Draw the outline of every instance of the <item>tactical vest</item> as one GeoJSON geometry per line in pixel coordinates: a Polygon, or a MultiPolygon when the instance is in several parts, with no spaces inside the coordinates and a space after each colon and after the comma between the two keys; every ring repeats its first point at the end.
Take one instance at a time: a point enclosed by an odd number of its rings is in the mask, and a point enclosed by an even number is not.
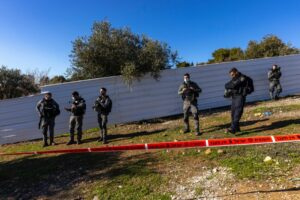
{"type": "Polygon", "coordinates": [[[83,106],[81,107],[76,107],[76,109],[72,110],[73,115],[76,116],[81,116],[85,114],[86,108],[85,100],[82,98],[80,98],[76,100],[73,100],[72,104],[76,105],[76,106],[80,104],[81,103],[83,103],[83,106]]]}
{"type": "Polygon", "coordinates": [[[184,88],[187,88],[183,93],[182,95],[182,99],[188,101],[192,102],[193,101],[197,100],[197,97],[199,97],[199,93],[194,91],[188,88],[192,87],[195,87],[193,83],[194,82],[189,83],[185,83],[184,81],[183,86],[184,84],[184,88]]]}
{"type": "Polygon", "coordinates": [[[279,70],[270,70],[268,76],[269,76],[268,80],[269,78],[269,81],[274,81],[278,82],[280,79],[281,75],[281,71],[279,70]]]}
{"type": "Polygon", "coordinates": [[[52,99],[47,101],[48,100],[43,99],[41,108],[42,116],[46,118],[52,118],[57,116],[60,112],[59,110],[54,103],[54,101],[52,99]]]}
{"type": "Polygon", "coordinates": [[[109,114],[111,112],[112,108],[112,102],[110,98],[108,97],[110,96],[106,96],[105,100],[102,96],[99,96],[95,102],[95,107],[96,111],[104,114],[109,114]],[[109,103],[105,108],[101,106],[101,103],[105,103],[105,101],[109,101],[109,103]]]}

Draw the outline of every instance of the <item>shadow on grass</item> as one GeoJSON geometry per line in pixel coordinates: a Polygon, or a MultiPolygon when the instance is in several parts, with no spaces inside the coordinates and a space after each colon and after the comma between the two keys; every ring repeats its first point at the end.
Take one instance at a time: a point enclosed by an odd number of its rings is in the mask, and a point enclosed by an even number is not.
{"type": "MultiPolygon", "coordinates": [[[[205,129],[204,128],[204,132],[209,133],[209,132],[213,132],[221,130],[225,130],[225,129],[230,127],[230,124],[226,123],[227,124],[223,124],[216,126],[205,129]]],[[[264,122],[268,120],[269,119],[258,119],[260,120],[256,120],[244,121],[240,122],[240,126],[243,127],[253,125],[260,122],[264,122]]]]}
{"type": "Polygon", "coordinates": [[[298,119],[291,119],[289,120],[285,120],[273,122],[272,124],[268,125],[264,125],[260,127],[258,127],[251,129],[246,130],[246,131],[239,134],[236,135],[244,135],[248,134],[261,132],[266,131],[270,131],[278,129],[283,128],[292,124],[300,124],[300,120],[298,119]]]}
{"type": "Polygon", "coordinates": [[[12,161],[0,162],[0,199],[6,199],[10,198],[17,199],[35,199],[42,196],[46,196],[49,197],[72,190],[74,185],[84,181],[103,178],[111,179],[121,174],[137,174],[141,171],[143,171],[143,163],[149,161],[144,159],[139,160],[140,163],[131,162],[129,157],[129,161],[120,166],[118,163],[121,159],[121,152],[114,152],[112,153],[101,153],[79,154],[66,154],[48,157],[36,156],[29,156],[13,160],[12,161]],[[130,170],[129,165],[137,166],[135,170],[130,170]]]}
{"type": "MultiPolygon", "coordinates": [[[[160,133],[165,131],[168,129],[158,129],[160,130],[146,131],[142,131],[126,134],[108,134],[107,137],[108,142],[112,142],[124,140],[129,139],[133,139],[131,138],[142,136],[146,136],[160,133]]],[[[99,135],[99,137],[95,137],[82,140],[83,143],[94,142],[98,140],[100,136],[100,132],[99,135]]]]}
{"type": "Polygon", "coordinates": [[[108,140],[111,141],[118,141],[122,140],[131,139],[135,137],[143,136],[147,136],[157,134],[165,131],[168,129],[158,129],[160,130],[146,131],[142,131],[126,134],[118,134],[108,135],[108,140]]]}
{"type": "Polygon", "coordinates": [[[159,130],[147,131],[140,131],[132,133],[126,134],[117,134],[109,135],[110,140],[111,139],[126,138],[133,138],[139,136],[146,136],[155,134],[163,132],[167,130],[168,129],[157,129],[159,130]]]}
{"type": "Polygon", "coordinates": [[[137,158],[126,158],[126,162],[120,164],[122,152],[114,152],[112,153],[93,153],[71,154],[65,154],[54,156],[45,157],[43,156],[29,156],[13,160],[12,161],[0,162],[0,199],[36,199],[42,197],[46,197],[73,198],[81,194],[74,194],[74,188],[78,183],[85,182],[85,186],[88,181],[103,179],[112,180],[117,176],[124,175],[141,175],[138,173],[144,173],[146,163],[154,160],[149,156],[137,158]],[[64,197],[61,195],[70,195],[64,197]]]}
{"type": "MultiPolygon", "coordinates": [[[[118,141],[122,140],[131,139],[135,137],[142,136],[146,136],[155,134],[163,132],[167,130],[168,129],[158,129],[160,130],[146,131],[142,131],[126,134],[108,134],[107,137],[108,142],[118,141]]],[[[82,140],[83,143],[86,143],[98,141],[98,140],[100,137],[100,132],[98,137],[95,137],[82,140]]]]}
{"type": "Polygon", "coordinates": [[[0,163],[0,172],[1,186],[0,199],[14,198],[19,199],[34,199],[42,195],[51,196],[66,190],[70,190],[74,184],[80,180],[86,174],[88,170],[102,170],[115,163],[119,160],[120,153],[94,153],[92,154],[66,154],[48,157],[32,156],[22,158],[11,161],[0,163]]]}

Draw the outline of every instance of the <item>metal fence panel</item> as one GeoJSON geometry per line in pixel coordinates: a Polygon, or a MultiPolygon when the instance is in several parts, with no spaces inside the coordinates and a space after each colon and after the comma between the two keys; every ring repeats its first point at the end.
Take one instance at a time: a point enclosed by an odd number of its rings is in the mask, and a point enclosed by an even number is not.
{"type": "MultiPolygon", "coordinates": [[[[177,94],[178,87],[181,84],[184,73],[190,73],[191,79],[199,84],[203,91],[199,99],[199,106],[200,110],[229,105],[231,101],[223,98],[224,88],[224,83],[230,80],[228,73],[230,68],[234,67],[238,68],[241,72],[253,78],[256,91],[247,98],[247,102],[268,99],[268,85],[267,74],[268,70],[275,63],[282,67],[282,71],[283,75],[281,81],[283,88],[283,95],[291,95],[300,92],[300,55],[286,56],[233,62],[177,69],[164,70],[161,74],[161,78],[157,81],[148,76],[144,77],[140,82],[136,81],[130,88],[124,84],[122,78],[118,76],[88,80],[59,84],[44,86],[41,91],[52,91],[54,99],[58,102],[61,108],[61,115],[57,117],[55,130],[56,134],[59,134],[68,132],[68,122],[69,114],[63,110],[71,99],[71,95],[72,91],[77,90],[87,102],[87,110],[84,120],[84,129],[97,127],[96,113],[92,110],[92,106],[98,95],[100,87],[106,87],[113,102],[113,108],[109,120],[109,124],[116,124],[180,114],[182,111],[182,100],[177,94]]],[[[31,139],[41,138],[40,130],[37,129],[38,117],[35,108],[36,104],[42,97],[42,95],[37,95],[20,98],[0,101],[0,144],[16,142],[31,139]]]]}

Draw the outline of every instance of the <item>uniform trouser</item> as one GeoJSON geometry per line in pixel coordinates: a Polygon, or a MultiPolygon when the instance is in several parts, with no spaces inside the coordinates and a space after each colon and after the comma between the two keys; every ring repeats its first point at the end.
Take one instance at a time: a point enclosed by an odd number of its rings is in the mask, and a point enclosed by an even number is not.
{"type": "Polygon", "coordinates": [[[102,114],[98,114],[98,122],[101,133],[101,137],[104,139],[106,138],[107,132],[107,127],[108,115],[102,114]]]}
{"type": "Polygon", "coordinates": [[[237,95],[232,97],[231,114],[231,130],[235,132],[240,130],[240,125],[239,123],[242,116],[246,99],[247,98],[241,95],[237,95]]]}
{"type": "Polygon", "coordinates": [[[282,88],[280,82],[278,81],[270,81],[269,86],[270,98],[273,99],[278,98],[280,93],[282,92],[282,88]]]}
{"type": "Polygon", "coordinates": [[[185,130],[190,130],[189,123],[189,112],[193,112],[192,113],[194,120],[195,128],[196,132],[199,132],[199,122],[198,111],[197,102],[184,101],[183,105],[184,121],[185,126],[185,130]]]}
{"type": "Polygon", "coordinates": [[[82,128],[83,120],[83,116],[72,116],[71,115],[69,124],[70,132],[70,141],[74,141],[74,135],[75,129],[76,127],[77,135],[77,141],[81,141],[82,135],[82,128]]]}
{"type": "Polygon", "coordinates": [[[43,118],[42,121],[42,126],[43,140],[44,144],[47,144],[47,133],[49,129],[49,134],[50,144],[53,143],[54,137],[54,130],[55,122],[55,118],[43,118]]]}

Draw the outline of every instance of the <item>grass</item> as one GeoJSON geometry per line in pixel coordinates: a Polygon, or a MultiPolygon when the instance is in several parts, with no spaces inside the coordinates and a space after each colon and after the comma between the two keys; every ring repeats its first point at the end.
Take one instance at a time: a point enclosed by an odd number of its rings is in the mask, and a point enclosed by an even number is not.
{"type": "Polygon", "coordinates": [[[195,190],[196,195],[198,196],[202,196],[202,195],[204,191],[205,190],[201,187],[197,187],[195,190]]]}
{"type": "MultiPolygon", "coordinates": [[[[265,157],[265,155],[255,155],[255,151],[250,151],[251,153],[252,154],[244,157],[242,156],[233,156],[229,158],[223,159],[220,161],[222,165],[232,169],[232,172],[237,175],[238,178],[242,179],[246,179],[263,180],[272,176],[274,176],[283,175],[281,174],[283,171],[287,171],[287,166],[282,162],[278,162],[274,161],[269,163],[264,163],[263,161],[265,157]]],[[[278,157],[275,158],[278,159],[278,157]]]]}
{"type": "Polygon", "coordinates": [[[126,169],[122,169],[119,176],[100,185],[95,188],[95,194],[103,199],[137,199],[135,200],[144,199],[170,199],[170,195],[166,194],[163,194],[163,191],[159,191],[160,186],[168,182],[159,174],[151,170],[143,168],[137,164],[126,169]]]}
{"type": "Polygon", "coordinates": [[[133,158],[123,165],[114,168],[105,174],[104,181],[99,184],[95,185],[93,189],[93,195],[99,196],[102,199],[165,199],[169,199],[167,194],[163,194],[163,190],[160,190],[160,186],[166,184],[168,179],[164,177],[149,164],[156,161],[152,158],[148,157],[143,158],[139,157],[139,159],[133,158]],[[112,179],[107,177],[115,177],[112,179]]]}
{"type": "MultiPolygon", "coordinates": [[[[235,176],[236,181],[243,180],[263,181],[269,179],[283,178],[292,175],[294,169],[300,165],[300,143],[295,143],[266,145],[233,147],[223,147],[224,153],[217,153],[218,148],[212,148],[210,155],[205,155],[205,149],[183,149],[173,150],[117,152],[113,153],[69,154],[22,156],[0,156],[0,199],[14,198],[35,199],[45,197],[55,199],[72,199],[79,197],[90,199],[97,195],[101,199],[171,199],[172,190],[169,186],[170,182],[175,181],[175,175],[188,177],[201,170],[203,166],[209,169],[219,166],[228,167],[235,176]],[[266,156],[272,157],[273,161],[269,163],[262,162],[266,156]],[[173,172],[176,168],[177,172],[173,172]]],[[[219,110],[201,113],[200,122],[203,135],[198,137],[193,134],[182,134],[182,118],[168,118],[155,121],[127,124],[109,128],[109,139],[110,145],[114,145],[171,141],[179,141],[201,139],[235,137],[224,133],[230,120],[229,111],[219,110]]],[[[299,120],[291,117],[275,118],[256,118],[253,113],[269,111],[274,113],[280,112],[300,111],[300,105],[284,105],[280,107],[276,106],[272,107],[272,102],[261,102],[254,106],[247,108],[242,120],[242,133],[236,137],[293,133],[300,133],[299,120]]],[[[34,151],[55,149],[103,146],[97,142],[98,130],[96,127],[85,132],[83,136],[84,143],[79,146],[75,145],[69,146],[64,145],[70,138],[65,134],[54,139],[60,145],[42,148],[42,141],[33,141],[1,146],[0,151],[5,152],[34,151]]],[[[196,196],[202,196],[204,187],[195,188],[196,196]]]]}

